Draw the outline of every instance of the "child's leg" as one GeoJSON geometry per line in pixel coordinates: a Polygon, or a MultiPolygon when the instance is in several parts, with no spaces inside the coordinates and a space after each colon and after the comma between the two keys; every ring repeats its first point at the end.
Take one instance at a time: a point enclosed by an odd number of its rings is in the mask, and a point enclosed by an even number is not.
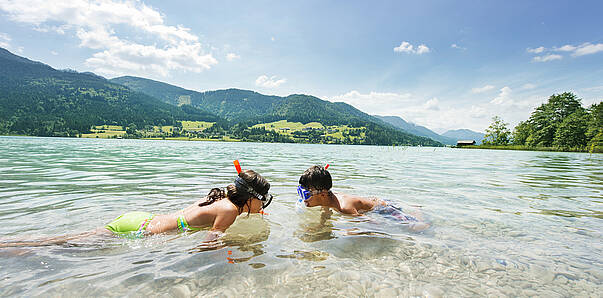
{"type": "Polygon", "coordinates": [[[6,247],[43,246],[57,245],[64,244],[70,241],[89,237],[97,235],[113,235],[112,232],[103,227],[104,228],[98,228],[94,230],[86,232],[75,234],[71,234],[59,236],[41,238],[33,240],[23,240],[0,242],[0,248],[6,247]]]}

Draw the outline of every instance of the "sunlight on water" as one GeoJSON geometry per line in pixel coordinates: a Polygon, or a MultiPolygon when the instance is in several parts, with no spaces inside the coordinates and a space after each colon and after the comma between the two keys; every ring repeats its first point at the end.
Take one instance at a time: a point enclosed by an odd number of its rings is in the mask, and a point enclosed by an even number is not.
{"type": "Polygon", "coordinates": [[[126,211],[173,212],[204,196],[211,187],[229,185],[235,176],[232,160],[239,159],[243,167],[257,170],[270,181],[275,200],[264,215],[241,215],[223,238],[213,243],[204,243],[206,232],[160,235],[139,239],[100,237],[74,241],[60,246],[0,248],[0,296],[180,296],[402,296],[599,296],[603,291],[603,239],[603,156],[575,153],[470,150],[431,148],[155,141],[0,137],[0,241],[28,241],[41,237],[83,232],[100,227],[126,211]],[[294,206],[298,176],[310,165],[329,163],[335,190],[391,200],[408,212],[426,216],[432,227],[421,233],[411,232],[408,226],[376,214],[354,218],[337,214],[327,216],[315,207],[298,214],[294,206]]]}

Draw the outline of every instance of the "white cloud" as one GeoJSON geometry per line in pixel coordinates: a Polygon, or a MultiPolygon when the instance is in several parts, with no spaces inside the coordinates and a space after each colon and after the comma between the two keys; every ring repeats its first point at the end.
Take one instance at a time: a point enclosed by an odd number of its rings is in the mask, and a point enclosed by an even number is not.
{"type": "Polygon", "coordinates": [[[55,51],[51,51],[50,53],[55,56],[59,55],[57,54],[59,53],[55,51]]]}
{"type": "Polygon", "coordinates": [[[544,52],[545,48],[541,46],[542,47],[534,48],[527,48],[527,52],[537,54],[544,52]]]}
{"type": "Polygon", "coordinates": [[[166,76],[172,71],[199,72],[210,68],[218,62],[211,54],[205,53],[198,37],[181,25],[173,26],[164,24],[164,16],[158,11],[140,2],[128,0],[124,1],[105,0],[97,1],[80,0],[62,1],[21,0],[19,1],[0,1],[0,10],[4,10],[10,20],[32,25],[33,29],[61,34],[73,31],[80,40],[80,46],[97,50],[85,63],[97,72],[106,75],[115,75],[136,73],[146,75],[150,72],[166,76]],[[146,42],[134,41],[121,37],[131,32],[146,42]]]}
{"type": "Polygon", "coordinates": [[[255,82],[256,86],[258,86],[266,88],[275,88],[283,84],[287,81],[285,78],[281,79],[277,79],[276,76],[269,77],[266,75],[262,75],[257,78],[255,82]]]}
{"type": "Polygon", "coordinates": [[[596,44],[586,43],[585,43],[576,48],[572,56],[581,56],[585,55],[592,54],[603,51],[603,43],[596,44]]]}
{"type": "Polygon", "coordinates": [[[271,37],[271,41],[275,41],[275,37],[271,37]]]}
{"type": "Polygon", "coordinates": [[[501,87],[499,95],[490,102],[491,103],[498,105],[502,105],[512,103],[512,99],[511,101],[510,97],[512,90],[512,89],[507,86],[506,86],[502,88],[501,87]]]}
{"type": "Polygon", "coordinates": [[[442,131],[455,128],[464,128],[479,129],[484,130],[479,126],[475,124],[478,123],[467,117],[459,117],[459,115],[468,115],[469,109],[452,107],[442,104],[438,98],[434,98],[428,99],[408,93],[377,92],[361,93],[358,91],[354,90],[344,94],[327,98],[330,102],[344,102],[349,104],[368,114],[387,116],[398,116],[409,122],[424,126],[437,131],[442,131]]]}
{"type": "Polygon", "coordinates": [[[415,48],[416,47],[406,41],[403,41],[398,47],[394,47],[394,52],[405,53],[421,55],[421,54],[428,53],[431,51],[425,44],[421,44],[415,48]]]}
{"type": "Polygon", "coordinates": [[[425,53],[429,53],[430,51],[430,50],[426,45],[422,44],[417,47],[416,54],[420,55],[425,53]]]}
{"type": "Polygon", "coordinates": [[[576,57],[586,55],[594,54],[603,51],[603,43],[593,44],[588,42],[576,46],[568,44],[564,45],[560,47],[554,47],[548,50],[543,47],[532,49],[528,48],[527,51],[530,53],[539,54],[546,51],[549,52],[549,55],[537,56],[532,59],[533,62],[544,62],[563,59],[563,56],[556,54],[550,54],[552,52],[562,53],[564,52],[571,53],[571,57],[576,57]]]}
{"type": "MultiPolygon", "coordinates": [[[[530,102],[526,101],[517,101],[512,98],[513,96],[513,92],[511,88],[507,86],[505,86],[498,91],[500,91],[497,97],[496,97],[490,101],[490,103],[499,106],[504,106],[509,107],[513,106],[517,108],[523,108],[527,107],[531,105],[530,102]]],[[[497,109],[499,108],[494,108],[497,109]]]]}
{"type": "Polygon", "coordinates": [[[576,48],[575,46],[569,45],[565,45],[563,46],[558,48],[554,48],[554,51],[571,52],[575,50],[576,48]]]}
{"type": "Polygon", "coordinates": [[[238,55],[234,53],[229,53],[226,55],[226,59],[229,61],[232,61],[236,59],[240,59],[241,58],[240,55],[238,55]]]}
{"type": "Polygon", "coordinates": [[[471,91],[471,92],[475,94],[482,93],[486,92],[495,88],[495,86],[491,85],[484,85],[486,86],[476,88],[472,88],[471,91]]]}
{"type": "Polygon", "coordinates": [[[548,54],[550,55],[542,56],[537,56],[532,59],[532,61],[537,62],[545,62],[550,61],[559,60],[563,58],[561,55],[553,54],[548,54]]]}
{"type": "Polygon", "coordinates": [[[409,122],[421,125],[440,133],[450,129],[468,128],[477,131],[484,131],[490,124],[492,116],[498,115],[512,124],[528,118],[532,108],[536,105],[541,103],[542,98],[531,98],[521,102],[512,101],[512,94],[510,87],[501,88],[500,100],[502,104],[485,103],[464,105],[460,104],[450,105],[435,97],[429,98],[408,93],[391,93],[377,92],[361,93],[355,90],[344,94],[326,98],[332,102],[345,102],[369,114],[387,116],[398,116],[409,122]]]}

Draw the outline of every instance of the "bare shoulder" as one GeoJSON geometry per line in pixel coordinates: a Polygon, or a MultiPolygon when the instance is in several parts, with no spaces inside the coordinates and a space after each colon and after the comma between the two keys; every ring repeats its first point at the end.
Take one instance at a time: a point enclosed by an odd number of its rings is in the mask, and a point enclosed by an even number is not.
{"type": "Polygon", "coordinates": [[[213,204],[216,209],[217,212],[224,215],[229,214],[234,214],[234,216],[238,216],[238,210],[236,206],[227,199],[222,199],[213,204]]]}
{"type": "Polygon", "coordinates": [[[360,196],[341,193],[338,193],[344,202],[345,207],[343,206],[346,209],[353,209],[354,213],[358,213],[368,211],[374,208],[375,206],[383,204],[383,200],[375,197],[362,197],[360,196]]]}

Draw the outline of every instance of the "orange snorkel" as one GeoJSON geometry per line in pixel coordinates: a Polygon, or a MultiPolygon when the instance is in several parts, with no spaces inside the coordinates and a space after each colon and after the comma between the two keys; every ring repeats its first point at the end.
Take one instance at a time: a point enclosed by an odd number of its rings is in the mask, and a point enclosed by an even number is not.
{"type": "Polygon", "coordinates": [[[238,174],[240,174],[242,171],[241,167],[238,160],[234,160],[233,163],[235,167],[238,174]]]}

